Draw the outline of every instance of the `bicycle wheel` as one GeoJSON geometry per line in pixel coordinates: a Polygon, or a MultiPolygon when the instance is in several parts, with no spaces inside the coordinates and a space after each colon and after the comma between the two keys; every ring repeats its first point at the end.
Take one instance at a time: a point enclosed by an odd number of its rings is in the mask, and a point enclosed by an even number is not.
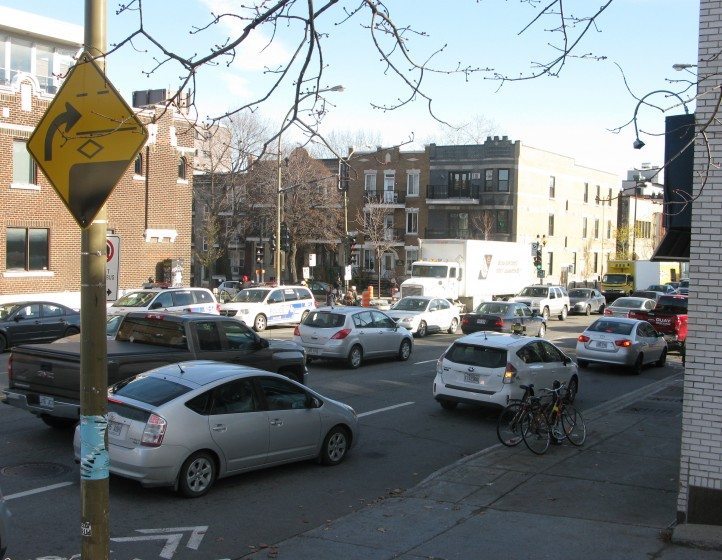
{"type": "Polygon", "coordinates": [[[524,410],[524,405],[520,402],[513,402],[504,408],[497,420],[497,435],[500,442],[506,446],[512,447],[518,445],[522,440],[521,425],[520,421],[524,410]]]}
{"type": "Polygon", "coordinates": [[[545,416],[541,410],[527,410],[520,420],[522,437],[529,450],[538,455],[544,454],[550,446],[550,430],[548,422],[545,416]]]}
{"type": "Polygon", "coordinates": [[[565,436],[569,442],[576,446],[580,446],[586,441],[586,426],[582,414],[572,405],[566,405],[562,411],[561,416],[561,422],[565,436]]]}

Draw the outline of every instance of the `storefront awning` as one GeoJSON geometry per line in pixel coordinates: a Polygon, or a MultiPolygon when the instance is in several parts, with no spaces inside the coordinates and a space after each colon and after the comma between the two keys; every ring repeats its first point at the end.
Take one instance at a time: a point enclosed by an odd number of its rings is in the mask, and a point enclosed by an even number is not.
{"type": "Polygon", "coordinates": [[[659,246],[658,246],[650,260],[655,261],[689,262],[690,248],[690,230],[687,228],[673,229],[668,231],[659,246]]]}

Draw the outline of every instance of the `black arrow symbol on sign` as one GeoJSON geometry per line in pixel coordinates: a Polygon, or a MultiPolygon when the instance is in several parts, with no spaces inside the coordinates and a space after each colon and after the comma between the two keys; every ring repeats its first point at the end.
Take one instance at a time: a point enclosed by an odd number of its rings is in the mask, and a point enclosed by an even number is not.
{"type": "Polygon", "coordinates": [[[65,105],[65,112],[58,115],[55,118],[48,128],[45,139],[45,146],[44,153],[45,161],[52,161],[52,151],[53,137],[61,125],[65,123],[65,132],[67,133],[78,121],[82,116],[71,104],[66,102],[65,105]]]}
{"type": "Polygon", "coordinates": [[[108,288],[106,292],[109,297],[110,295],[112,292],[113,291],[109,289],[108,288]]]}

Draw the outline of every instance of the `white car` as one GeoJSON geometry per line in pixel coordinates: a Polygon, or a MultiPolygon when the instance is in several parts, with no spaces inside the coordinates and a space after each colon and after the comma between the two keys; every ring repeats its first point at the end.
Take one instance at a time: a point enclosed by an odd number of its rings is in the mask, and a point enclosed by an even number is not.
{"type": "Polygon", "coordinates": [[[557,315],[560,320],[565,320],[571,307],[570,300],[565,288],[561,286],[541,285],[526,286],[519,294],[510,299],[511,301],[523,303],[527,305],[542,316],[545,321],[548,321],[551,315],[557,315]]]}
{"type": "Polygon", "coordinates": [[[300,323],[316,305],[314,298],[310,290],[304,286],[282,286],[275,288],[263,287],[249,288],[239,291],[231,301],[220,306],[220,314],[227,316],[233,316],[241,320],[258,332],[265,330],[267,326],[300,323]]]}
{"type": "Polygon", "coordinates": [[[398,325],[406,328],[418,337],[422,337],[431,332],[446,332],[453,334],[457,332],[460,322],[460,311],[446,299],[423,296],[408,296],[401,298],[386,314],[396,321],[398,325]]]}
{"type": "Polygon", "coordinates": [[[170,287],[172,288],[150,288],[129,292],[107,307],[107,315],[124,315],[130,312],[141,311],[176,311],[206,313],[218,315],[220,307],[214,295],[210,290],[202,288],[170,287]]]}
{"type": "Polygon", "coordinates": [[[436,375],[433,384],[433,396],[444,409],[452,410],[460,403],[479,404],[498,408],[505,407],[511,399],[521,399],[524,393],[521,385],[534,384],[536,390],[553,387],[554,380],[566,384],[572,401],[579,389],[579,375],[577,367],[571,359],[549,341],[533,337],[487,331],[481,331],[457,339],[442,355],[437,362],[436,375]]]}

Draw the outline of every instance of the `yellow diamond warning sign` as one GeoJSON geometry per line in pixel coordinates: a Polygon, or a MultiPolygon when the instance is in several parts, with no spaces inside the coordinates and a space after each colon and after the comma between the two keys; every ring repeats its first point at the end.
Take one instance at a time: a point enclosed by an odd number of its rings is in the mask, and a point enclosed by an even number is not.
{"type": "Polygon", "coordinates": [[[71,213],[81,227],[88,227],[148,137],[147,131],[89,54],[83,53],[76,65],[71,68],[67,77],[28,141],[28,149],[71,213]]]}

